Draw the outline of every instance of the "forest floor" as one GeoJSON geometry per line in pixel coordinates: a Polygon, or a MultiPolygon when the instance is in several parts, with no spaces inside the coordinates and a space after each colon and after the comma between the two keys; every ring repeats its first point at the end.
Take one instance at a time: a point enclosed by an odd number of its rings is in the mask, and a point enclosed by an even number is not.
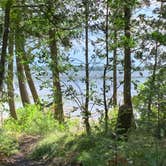
{"type": "Polygon", "coordinates": [[[28,156],[32,150],[32,149],[40,139],[40,137],[38,136],[24,136],[20,139],[19,144],[19,152],[9,157],[4,159],[2,165],[0,162],[0,166],[45,166],[45,163],[42,161],[35,161],[29,158],[28,156]]]}

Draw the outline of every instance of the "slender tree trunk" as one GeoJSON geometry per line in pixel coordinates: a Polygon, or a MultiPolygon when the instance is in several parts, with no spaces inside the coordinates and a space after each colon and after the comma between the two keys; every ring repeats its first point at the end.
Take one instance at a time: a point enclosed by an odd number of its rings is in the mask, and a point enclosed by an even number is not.
{"type": "Polygon", "coordinates": [[[50,28],[49,32],[50,46],[51,56],[52,62],[51,67],[53,78],[53,85],[54,101],[53,105],[54,107],[54,114],[55,120],[56,118],[59,122],[63,122],[64,120],[64,114],[63,109],[62,96],[60,80],[59,74],[58,61],[58,52],[57,43],[55,35],[55,30],[51,30],[50,28]]]}
{"type": "Polygon", "coordinates": [[[27,59],[25,51],[24,52],[23,58],[24,62],[24,65],[25,73],[29,86],[30,89],[32,94],[33,99],[36,104],[40,104],[40,102],[38,94],[33,80],[31,75],[31,71],[28,63],[28,59],[27,59]]]}
{"type": "MultiPolygon", "coordinates": [[[[125,54],[124,61],[124,104],[129,105],[130,107],[132,106],[131,97],[131,49],[129,45],[129,42],[127,42],[125,47],[124,50],[124,56],[125,54]]],[[[124,17],[125,21],[125,36],[127,40],[130,40],[130,35],[131,37],[130,30],[130,24],[131,12],[130,7],[129,9],[126,5],[124,8],[125,19],[124,17]]]]}
{"type": "MultiPolygon", "coordinates": [[[[117,106],[117,48],[114,48],[113,53],[113,105],[114,107],[117,106]]],[[[117,41],[117,32],[115,29],[114,34],[114,45],[117,41]]]]}
{"type": "Polygon", "coordinates": [[[106,52],[106,63],[104,68],[103,81],[103,97],[104,101],[105,115],[105,131],[107,134],[108,128],[108,108],[106,94],[106,77],[107,71],[109,64],[109,55],[108,40],[108,16],[109,18],[108,9],[108,2],[107,0],[106,9],[106,17],[105,32],[105,36],[106,52]]]}
{"type": "Polygon", "coordinates": [[[13,47],[14,45],[13,34],[10,34],[9,39],[9,52],[8,67],[8,78],[7,82],[8,96],[9,109],[11,117],[14,117],[12,118],[17,119],[17,116],[15,108],[14,94],[13,79],[14,81],[13,66],[13,57],[14,59],[13,50],[14,52],[13,47]]]}
{"type": "Polygon", "coordinates": [[[8,0],[6,3],[5,10],[4,25],[4,30],[2,42],[2,49],[1,53],[0,66],[0,96],[2,92],[2,91],[3,87],[2,89],[3,83],[5,70],[6,54],[7,47],[8,43],[9,30],[10,22],[10,9],[12,4],[12,0],[8,0]]]}
{"type": "Polygon", "coordinates": [[[124,7],[124,20],[125,22],[124,31],[127,42],[125,43],[124,50],[124,95],[124,105],[123,105],[119,108],[117,126],[117,133],[121,135],[126,135],[129,130],[132,126],[133,117],[133,113],[131,97],[131,49],[129,45],[130,37],[131,39],[130,28],[131,10],[129,6],[128,8],[127,1],[124,7]]]}
{"type": "Polygon", "coordinates": [[[17,70],[18,78],[20,93],[23,106],[27,105],[25,104],[30,104],[30,100],[28,94],[28,92],[26,86],[26,81],[24,73],[23,62],[22,64],[22,59],[24,52],[24,42],[25,44],[24,38],[22,33],[18,32],[19,30],[16,33],[15,41],[16,53],[16,58],[17,70]]]}
{"type": "Polygon", "coordinates": [[[92,132],[91,131],[89,120],[89,114],[90,116],[89,109],[89,40],[88,42],[89,38],[89,34],[88,36],[89,30],[88,31],[89,27],[89,22],[88,24],[89,18],[89,2],[90,1],[86,0],[85,7],[85,80],[86,88],[85,101],[84,116],[84,122],[86,127],[86,131],[88,135],[92,132]]]}

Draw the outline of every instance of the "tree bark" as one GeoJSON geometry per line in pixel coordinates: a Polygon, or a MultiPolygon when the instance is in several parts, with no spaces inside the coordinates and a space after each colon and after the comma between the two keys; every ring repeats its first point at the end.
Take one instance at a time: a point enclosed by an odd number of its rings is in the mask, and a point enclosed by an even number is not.
{"type": "Polygon", "coordinates": [[[89,4],[88,0],[86,0],[85,7],[85,83],[86,89],[85,96],[85,100],[84,117],[83,116],[86,129],[87,134],[90,135],[91,131],[89,120],[89,114],[90,116],[89,109],[89,40],[88,42],[89,38],[89,34],[88,36],[89,30],[89,22],[88,24],[89,18],[89,4]]]}
{"type": "Polygon", "coordinates": [[[2,49],[1,53],[0,66],[1,66],[0,69],[0,96],[2,92],[2,91],[4,76],[5,70],[6,54],[7,47],[8,43],[9,30],[10,22],[10,10],[12,3],[12,2],[13,1],[9,0],[6,3],[5,10],[4,25],[4,30],[2,42],[2,49]]]}
{"type": "Polygon", "coordinates": [[[20,93],[23,106],[27,105],[25,104],[30,104],[30,100],[28,94],[28,92],[26,86],[26,81],[24,73],[23,62],[22,64],[22,59],[24,52],[24,43],[25,43],[24,39],[23,34],[19,32],[19,27],[16,31],[16,35],[15,40],[16,54],[16,58],[17,70],[18,78],[20,93]]]}
{"type": "Polygon", "coordinates": [[[131,12],[130,7],[129,9],[126,5],[124,8],[124,12],[125,16],[124,14],[125,24],[125,34],[126,40],[128,40],[126,44],[125,42],[124,53],[125,57],[124,58],[124,104],[126,104],[130,106],[132,105],[131,100],[131,49],[129,45],[129,41],[131,36],[130,31],[130,24],[131,12]]]}
{"type": "Polygon", "coordinates": [[[8,78],[7,82],[8,96],[9,109],[11,117],[14,117],[12,118],[17,119],[16,109],[15,108],[14,93],[13,81],[14,77],[13,70],[13,57],[14,59],[13,50],[14,52],[13,47],[14,45],[13,34],[10,34],[9,39],[9,46],[8,48],[9,52],[8,67],[8,78]]]}
{"type": "MultiPolygon", "coordinates": [[[[113,51],[113,105],[114,107],[117,106],[117,48],[115,47],[113,51]]],[[[117,40],[117,32],[115,29],[114,34],[114,44],[116,44],[117,40]]]]}
{"type": "Polygon", "coordinates": [[[108,34],[109,36],[108,32],[109,34],[108,30],[108,26],[109,22],[108,22],[109,20],[108,19],[109,15],[108,10],[108,1],[105,3],[107,3],[106,6],[106,16],[105,31],[105,37],[106,53],[106,63],[104,68],[103,81],[103,97],[104,101],[105,117],[105,131],[107,134],[108,128],[108,107],[107,103],[106,90],[106,77],[107,71],[109,64],[109,54],[108,39],[108,34]]]}
{"type": "Polygon", "coordinates": [[[132,126],[133,116],[133,111],[131,97],[131,49],[129,44],[131,39],[130,26],[131,12],[130,5],[128,8],[127,1],[124,6],[124,20],[125,24],[124,27],[124,32],[126,40],[126,42],[124,48],[124,94],[123,92],[124,100],[124,105],[123,105],[119,108],[117,126],[117,133],[121,135],[126,135],[129,130],[132,126]]]}
{"type": "Polygon", "coordinates": [[[50,39],[49,43],[50,47],[51,57],[52,62],[51,67],[53,79],[53,92],[54,96],[53,97],[54,99],[53,104],[54,110],[54,114],[55,120],[56,118],[59,122],[63,122],[64,120],[64,114],[63,109],[62,96],[60,80],[58,64],[58,52],[57,43],[55,35],[56,35],[55,30],[50,29],[49,32],[49,41],[50,39]]]}
{"type": "Polygon", "coordinates": [[[24,64],[24,68],[26,77],[28,82],[29,88],[30,88],[33,99],[36,104],[40,104],[40,100],[38,94],[33,80],[31,75],[31,71],[28,63],[28,59],[27,59],[25,51],[24,52],[23,56],[24,64]]]}

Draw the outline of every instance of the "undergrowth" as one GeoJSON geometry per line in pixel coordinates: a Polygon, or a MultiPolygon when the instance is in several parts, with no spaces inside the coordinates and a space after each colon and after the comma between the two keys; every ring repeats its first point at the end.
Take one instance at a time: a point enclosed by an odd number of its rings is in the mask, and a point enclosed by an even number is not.
{"type": "MultiPolygon", "coordinates": [[[[150,132],[139,127],[130,133],[129,136],[128,141],[118,140],[116,139],[115,135],[113,136],[112,132],[115,128],[116,122],[112,121],[109,125],[109,129],[107,134],[103,133],[104,129],[102,121],[99,123],[95,122],[92,126],[92,132],[90,136],[86,135],[83,129],[79,119],[69,119],[63,124],[59,124],[53,117],[49,112],[45,113],[41,111],[37,106],[30,105],[25,108],[17,110],[18,117],[17,121],[11,118],[6,120],[1,130],[0,141],[0,154],[10,155],[16,152],[18,147],[17,138],[17,134],[32,134],[43,135],[42,140],[38,143],[29,156],[30,157],[36,160],[43,160],[47,162],[52,166],[56,163],[60,163],[62,165],[72,165],[74,163],[82,163],[83,166],[110,166],[116,163],[119,166],[166,166],[166,141],[164,138],[158,139],[150,132]]],[[[116,114],[111,118],[116,120],[116,114]]]]}
{"type": "Polygon", "coordinates": [[[0,129],[0,158],[3,156],[9,156],[17,152],[18,150],[18,146],[17,139],[8,133],[6,132],[2,129],[0,129]]]}
{"type": "Polygon", "coordinates": [[[41,111],[38,106],[32,105],[28,105],[24,108],[21,108],[17,110],[17,113],[18,119],[16,120],[12,118],[8,118],[4,123],[3,128],[8,131],[15,132],[23,134],[23,133],[28,134],[36,134],[43,135],[49,132],[50,132],[57,127],[57,128],[60,127],[57,121],[55,121],[55,120],[50,112],[48,112],[46,113],[41,111]]]}
{"type": "MultiPolygon", "coordinates": [[[[71,133],[68,131],[64,131],[60,133],[56,133],[48,135],[38,144],[31,155],[32,158],[37,159],[42,159],[50,161],[55,161],[60,160],[61,164],[64,165],[70,164],[74,162],[82,163],[85,166],[108,166],[110,162],[115,164],[115,160],[117,156],[117,164],[120,166],[126,166],[124,165],[131,166],[166,166],[166,150],[164,146],[163,140],[157,140],[152,136],[146,133],[142,133],[138,130],[134,131],[136,132],[131,132],[128,142],[122,141],[117,141],[116,139],[112,139],[110,134],[105,135],[97,132],[95,132],[88,136],[83,133],[75,134],[71,133]]],[[[56,163],[52,163],[53,166],[56,163]]]]}

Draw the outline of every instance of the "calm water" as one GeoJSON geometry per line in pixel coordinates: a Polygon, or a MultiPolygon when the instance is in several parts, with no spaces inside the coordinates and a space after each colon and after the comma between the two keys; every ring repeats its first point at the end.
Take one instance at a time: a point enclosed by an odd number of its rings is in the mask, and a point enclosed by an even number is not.
{"type": "MultiPolygon", "coordinates": [[[[62,90],[64,94],[63,99],[65,114],[68,116],[80,116],[80,109],[75,108],[79,108],[78,105],[78,101],[80,104],[84,104],[85,85],[84,81],[85,75],[84,71],[78,71],[77,74],[70,72],[69,75],[61,75],[62,86],[62,90]],[[77,97],[72,96],[67,97],[65,96],[65,92],[69,87],[73,87],[75,91],[76,95],[75,96],[77,97]],[[73,77],[73,81],[69,80],[70,77],[73,77]],[[75,100],[77,98],[77,103],[75,100]]],[[[42,100],[48,102],[52,101],[51,95],[52,93],[51,88],[52,84],[51,79],[49,76],[41,76],[36,79],[34,78],[35,85],[42,100]],[[47,87],[41,89],[41,85],[45,84],[47,87]]],[[[94,100],[95,97],[99,99],[103,100],[103,71],[91,71],[90,74],[90,83],[91,87],[92,99],[94,100]]],[[[133,72],[132,75],[132,80],[136,82],[137,82],[138,85],[144,82],[149,75],[149,71],[143,71],[143,76],[140,75],[139,72],[133,72]]],[[[123,101],[123,85],[120,85],[120,83],[123,79],[123,73],[119,71],[118,76],[118,102],[120,105],[123,101]]],[[[91,110],[93,118],[98,116],[99,113],[98,110],[103,110],[103,105],[99,105],[94,102],[95,101],[90,101],[89,109],[91,110]]],[[[18,84],[16,78],[14,84],[15,90],[16,106],[17,108],[22,107],[19,93],[18,84]]],[[[110,80],[111,75],[112,77],[112,72],[108,72],[107,75],[108,81],[107,79],[108,91],[107,95],[108,99],[108,103],[110,99],[109,99],[112,95],[112,83],[110,80]]],[[[137,93],[136,89],[135,89],[133,83],[132,86],[132,96],[136,95],[137,93]]],[[[4,113],[3,113],[5,117],[8,114],[4,113]]],[[[7,103],[5,106],[6,106],[7,109],[7,103]]],[[[31,95],[31,99],[32,101],[32,97],[31,95]]],[[[30,90],[29,93],[30,95],[30,90]]],[[[74,94],[73,92],[72,95],[74,94]]]]}

